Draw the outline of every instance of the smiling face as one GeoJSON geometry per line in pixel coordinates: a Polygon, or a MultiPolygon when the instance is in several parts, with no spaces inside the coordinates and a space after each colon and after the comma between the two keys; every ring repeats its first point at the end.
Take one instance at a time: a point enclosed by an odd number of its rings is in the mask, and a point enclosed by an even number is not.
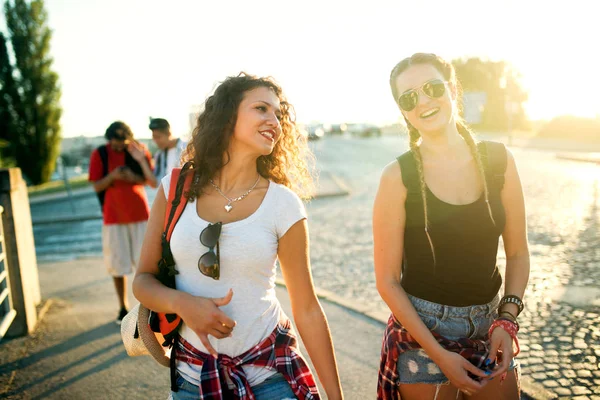
{"type": "Polygon", "coordinates": [[[440,96],[441,88],[438,84],[447,80],[432,64],[417,64],[410,66],[396,77],[394,84],[399,97],[405,94],[409,95],[415,100],[413,109],[406,111],[401,107],[402,113],[411,125],[424,135],[442,132],[450,125],[454,123],[456,87],[452,82],[445,83],[443,92],[440,96]]]}
{"type": "Polygon", "coordinates": [[[271,154],[282,133],[281,125],[279,120],[281,116],[280,101],[276,94],[270,89],[266,87],[258,87],[244,93],[244,97],[239,106],[231,144],[234,148],[242,147],[247,149],[258,156],[271,154]]]}

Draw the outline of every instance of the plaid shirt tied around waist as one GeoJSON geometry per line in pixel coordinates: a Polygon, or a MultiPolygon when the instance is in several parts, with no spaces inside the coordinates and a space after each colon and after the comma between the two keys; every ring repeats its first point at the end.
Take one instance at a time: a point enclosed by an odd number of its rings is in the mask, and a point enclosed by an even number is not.
{"type": "Polygon", "coordinates": [[[199,398],[256,400],[241,365],[249,365],[274,369],[283,375],[298,399],[303,400],[320,400],[313,375],[297,349],[297,341],[291,330],[291,322],[287,318],[282,320],[271,334],[261,342],[241,355],[233,358],[220,353],[216,358],[195,348],[191,344],[180,337],[174,349],[176,359],[186,363],[202,366],[200,379],[199,398]],[[235,386],[231,390],[224,377],[228,376],[235,386]]]}
{"type": "MultiPolygon", "coordinates": [[[[378,377],[377,400],[400,400],[400,395],[398,389],[400,378],[397,367],[398,358],[402,352],[422,348],[419,344],[392,314],[391,314],[384,334],[381,353],[380,366],[378,377]]],[[[445,349],[459,354],[476,366],[482,366],[487,356],[489,347],[487,341],[462,338],[455,341],[446,338],[440,335],[435,332],[431,332],[440,345],[445,349]]]]}

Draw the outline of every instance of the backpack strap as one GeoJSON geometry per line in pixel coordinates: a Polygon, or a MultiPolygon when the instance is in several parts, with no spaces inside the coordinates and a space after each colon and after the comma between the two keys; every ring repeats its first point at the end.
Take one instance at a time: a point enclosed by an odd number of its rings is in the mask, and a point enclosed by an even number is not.
{"type": "Polygon", "coordinates": [[[191,186],[194,174],[189,172],[193,164],[189,161],[181,168],[174,168],[172,172],[168,198],[165,215],[164,228],[161,239],[162,249],[162,258],[159,263],[159,280],[169,287],[175,288],[174,276],[178,273],[175,268],[175,262],[170,247],[170,239],[175,226],[185,208],[187,201],[182,201],[183,193],[188,190],[191,186]]]}
{"type": "Polygon", "coordinates": [[[188,173],[192,163],[187,163],[181,168],[174,168],[172,172],[169,191],[169,196],[167,200],[167,205],[164,224],[164,232],[166,240],[170,241],[171,236],[175,226],[185,207],[187,202],[182,200],[182,195],[190,189],[193,179],[193,173],[188,173]]]}
{"type": "MultiPolygon", "coordinates": [[[[106,177],[108,174],[108,154],[107,145],[102,145],[96,148],[99,154],[102,165],[102,178],[106,177]]],[[[106,188],[105,190],[95,193],[98,199],[100,204],[100,209],[103,214],[104,203],[105,201],[106,188]]]]}
{"type": "Polygon", "coordinates": [[[108,174],[108,154],[107,145],[102,145],[97,148],[98,153],[99,153],[103,168],[103,177],[107,176],[108,174]]]}
{"type": "Polygon", "coordinates": [[[503,188],[505,179],[505,175],[507,164],[507,152],[505,144],[491,141],[482,141],[478,143],[478,148],[483,161],[488,185],[491,193],[496,193],[500,194],[503,188]]]}
{"type": "MultiPolygon", "coordinates": [[[[190,189],[193,179],[192,162],[188,162],[181,168],[173,169],[167,202],[165,217],[164,230],[161,239],[161,245],[162,249],[161,258],[158,263],[158,273],[156,277],[161,283],[170,288],[175,289],[176,285],[175,276],[178,272],[175,268],[175,261],[172,254],[170,246],[170,240],[174,227],[184,210],[187,203],[184,199],[182,202],[183,192],[190,189]]],[[[161,332],[165,340],[162,346],[171,346],[176,338],[182,321],[178,315],[174,314],[159,313],[151,312],[149,322],[151,329],[155,332],[161,332]]]]}

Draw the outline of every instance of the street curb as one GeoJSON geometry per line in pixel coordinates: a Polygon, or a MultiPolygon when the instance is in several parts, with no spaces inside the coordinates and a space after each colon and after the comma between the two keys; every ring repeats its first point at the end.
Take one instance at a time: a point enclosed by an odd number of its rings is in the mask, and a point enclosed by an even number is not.
{"type": "Polygon", "coordinates": [[[351,192],[348,186],[343,179],[332,173],[328,171],[321,171],[319,176],[319,180],[324,176],[332,182],[336,189],[332,191],[323,191],[321,192],[317,191],[313,199],[318,199],[336,197],[349,195],[351,192]]]}
{"type": "Polygon", "coordinates": [[[573,161],[593,163],[600,164],[600,153],[586,153],[582,154],[570,153],[556,153],[556,158],[560,159],[573,161]]]}
{"type": "MultiPolygon", "coordinates": [[[[362,307],[329,291],[315,287],[315,292],[318,298],[329,302],[339,306],[351,312],[360,314],[373,321],[380,324],[384,327],[387,325],[389,315],[383,313],[371,311],[366,307],[362,307]]],[[[276,278],[275,285],[286,288],[285,282],[280,278],[276,278]]]]}
{"type": "MultiPolygon", "coordinates": [[[[360,314],[373,321],[380,324],[384,327],[386,326],[389,318],[389,314],[380,312],[376,312],[341,297],[329,291],[322,289],[314,288],[318,298],[339,306],[351,312],[360,314]]],[[[555,399],[559,397],[545,389],[541,384],[537,383],[530,378],[526,376],[521,378],[521,383],[522,399],[545,400],[555,399]]],[[[275,284],[286,289],[285,283],[282,278],[277,278],[275,284]]]]}
{"type": "MultiPolygon", "coordinates": [[[[323,198],[342,196],[350,194],[350,190],[347,184],[341,178],[330,172],[326,171],[321,171],[321,176],[326,175],[334,184],[337,188],[332,191],[319,192],[318,189],[313,197],[314,199],[323,198]]],[[[30,204],[36,204],[45,202],[62,201],[69,198],[68,192],[66,190],[44,195],[30,195],[29,200],[30,204]]],[[[93,189],[90,186],[72,191],[72,198],[89,196],[94,193],[93,189]]]]}
{"type": "MultiPolygon", "coordinates": [[[[61,201],[65,200],[69,198],[68,192],[65,190],[63,191],[59,191],[48,194],[34,195],[29,194],[29,204],[35,204],[47,202],[61,201]]],[[[72,198],[84,197],[95,193],[91,186],[72,190],[72,198]]]]}
{"type": "Polygon", "coordinates": [[[38,312],[37,321],[37,325],[41,322],[48,311],[53,304],[55,299],[51,298],[50,298],[45,300],[43,305],[40,308],[38,312]]]}
{"type": "MultiPolygon", "coordinates": [[[[322,171],[320,176],[324,176],[326,180],[330,181],[329,190],[320,192],[318,190],[312,198],[312,200],[345,196],[349,195],[351,192],[348,186],[343,179],[328,171],[322,171]],[[332,185],[334,188],[330,189],[332,185]]],[[[93,213],[93,214],[62,216],[58,218],[54,217],[38,218],[32,221],[32,225],[39,225],[57,223],[63,223],[78,222],[90,220],[102,219],[102,214],[93,213]]],[[[57,201],[64,201],[69,199],[68,193],[66,192],[58,192],[47,195],[42,195],[30,198],[30,204],[49,203],[57,201]]],[[[89,196],[95,192],[89,188],[81,188],[71,194],[73,198],[89,196]]]]}

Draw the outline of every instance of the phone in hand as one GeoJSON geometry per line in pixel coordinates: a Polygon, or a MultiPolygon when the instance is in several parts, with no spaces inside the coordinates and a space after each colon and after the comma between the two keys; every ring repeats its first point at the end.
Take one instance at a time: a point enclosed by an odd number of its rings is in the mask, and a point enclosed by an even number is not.
{"type": "MultiPolygon", "coordinates": [[[[488,376],[490,374],[491,374],[497,365],[496,360],[491,361],[488,365],[485,365],[486,360],[488,360],[489,356],[489,352],[482,360],[480,364],[481,365],[474,365],[478,368],[485,372],[489,372],[488,376]]],[[[470,378],[476,381],[480,381],[484,378],[475,375],[469,372],[468,374],[470,378]]]]}

